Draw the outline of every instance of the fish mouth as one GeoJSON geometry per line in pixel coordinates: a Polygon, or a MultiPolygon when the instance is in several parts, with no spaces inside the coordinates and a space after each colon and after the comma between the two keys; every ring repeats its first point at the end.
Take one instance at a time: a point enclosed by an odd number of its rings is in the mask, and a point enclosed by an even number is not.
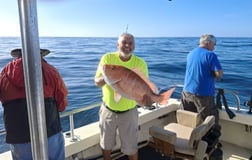
{"type": "Polygon", "coordinates": [[[108,76],[103,75],[104,79],[105,82],[109,85],[115,85],[115,84],[120,82],[120,78],[119,80],[112,80],[107,77],[108,76]]]}
{"type": "Polygon", "coordinates": [[[113,85],[119,82],[120,80],[121,79],[117,80],[112,80],[107,77],[104,72],[103,70],[102,73],[104,80],[106,83],[106,84],[111,85],[113,85]]]}

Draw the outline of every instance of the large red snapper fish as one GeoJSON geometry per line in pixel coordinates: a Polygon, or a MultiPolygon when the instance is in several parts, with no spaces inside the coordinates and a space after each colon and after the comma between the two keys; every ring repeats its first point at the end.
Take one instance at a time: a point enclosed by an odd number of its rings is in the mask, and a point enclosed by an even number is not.
{"type": "Polygon", "coordinates": [[[161,94],[157,93],[158,89],[157,88],[151,81],[146,78],[143,73],[136,69],[132,69],[132,70],[122,66],[116,65],[106,64],[102,66],[102,71],[105,82],[113,88],[115,92],[115,96],[114,97],[116,102],[118,102],[122,96],[136,101],[138,105],[143,106],[145,106],[146,98],[149,98],[154,104],[154,102],[158,103],[162,105],[165,105],[175,89],[176,88],[172,88],[161,94]]]}

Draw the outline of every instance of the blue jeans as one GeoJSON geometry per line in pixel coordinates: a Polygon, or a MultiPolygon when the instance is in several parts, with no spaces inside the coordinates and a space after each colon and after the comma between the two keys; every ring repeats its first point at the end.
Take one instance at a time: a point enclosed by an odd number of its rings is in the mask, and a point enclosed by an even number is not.
{"type": "MultiPolygon", "coordinates": [[[[60,132],[48,138],[48,159],[51,160],[65,160],[65,154],[64,141],[63,134],[60,132]]],[[[32,160],[32,156],[31,143],[25,143],[21,144],[10,144],[10,147],[12,155],[13,160],[32,160]]]]}

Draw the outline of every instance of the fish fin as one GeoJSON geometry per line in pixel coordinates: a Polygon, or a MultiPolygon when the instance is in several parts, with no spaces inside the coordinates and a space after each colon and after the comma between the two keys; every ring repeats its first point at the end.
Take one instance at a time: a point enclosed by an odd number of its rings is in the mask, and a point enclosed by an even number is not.
{"type": "Polygon", "coordinates": [[[119,101],[121,98],[122,97],[119,93],[115,92],[114,93],[114,98],[115,102],[119,102],[119,101]]]}
{"type": "Polygon", "coordinates": [[[135,68],[131,70],[133,71],[144,80],[155,94],[158,94],[159,90],[158,92],[158,89],[155,84],[150,81],[142,71],[138,68],[135,68]]]}
{"type": "Polygon", "coordinates": [[[151,89],[153,92],[153,93],[158,94],[159,91],[156,85],[147,79],[145,81],[151,89]]]}
{"type": "Polygon", "coordinates": [[[144,94],[146,95],[143,95],[142,104],[144,106],[150,107],[154,102],[152,101],[151,96],[148,95],[148,94],[144,94]]]}
{"type": "Polygon", "coordinates": [[[162,105],[163,105],[167,104],[170,97],[174,91],[175,89],[175,87],[173,87],[171,88],[165,92],[161,94],[163,98],[162,99],[160,103],[162,105]]]}

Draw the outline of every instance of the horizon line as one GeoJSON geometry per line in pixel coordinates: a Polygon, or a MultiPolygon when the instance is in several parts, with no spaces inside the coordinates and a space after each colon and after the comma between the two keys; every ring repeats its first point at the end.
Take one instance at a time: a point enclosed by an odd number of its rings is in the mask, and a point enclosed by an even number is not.
{"type": "MultiPolygon", "coordinates": [[[[118,36],[39,36],[39,38],[118,38],[118,36]]],[[[200,36],[133,36],[136,38],[197,38],[200,36]]],[[[224,38],[252,38],[252,36],[217,36],[215,37],[224,38]]],[[[21,36],[1,36],[0,34],[0,38],[21,38],[21,36]]]]}

